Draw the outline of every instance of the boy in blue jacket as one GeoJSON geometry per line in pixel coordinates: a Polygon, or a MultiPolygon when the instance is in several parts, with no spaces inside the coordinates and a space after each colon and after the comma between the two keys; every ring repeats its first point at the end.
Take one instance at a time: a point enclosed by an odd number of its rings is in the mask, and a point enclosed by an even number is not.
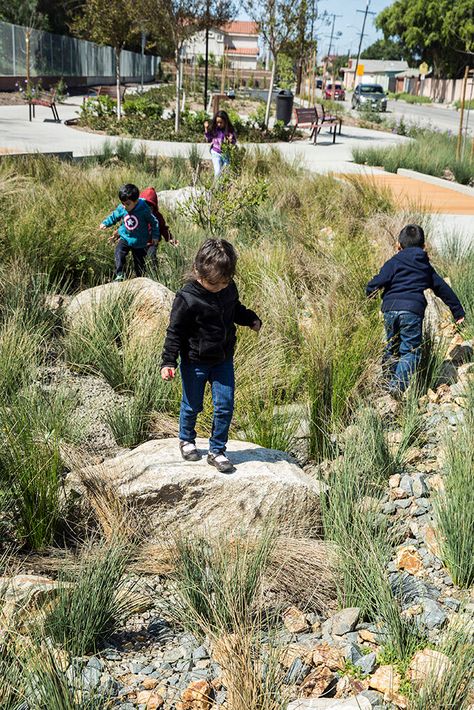
{"type": "Polygon", "coordinates": [[[425,236],[422,227],[417,225],[407,225],[401,231],[399,237],[398,253],[385,263],[378,274],[367,284],[366,295],[370,296],[382,289],[382,308],[387,339],[387,343],[383,359],[388,375],[388,392],[398,400],[408,386],[410,377],[415,370],[420,358],[420,347],[422,340],[422,324],[427,303],[423,291],[429,288],[449,307],[456,322],[460,323],[464,321],[465,312],[457,296],[449,286],[437,273],[432,266],[425,250],[425,236]]]}
{"type": "MultiPolygon", "coordinates": [[[[115,251],[115,281],[123,281],[127,255],[131,250],[133,258],[136,277],[142,276],[145,270],[145,260],[150,234],[149,225],[151,229],[151,238],[154,245],[160,241],[160,233],[158,221],[151,211],[145,200],[139,197],[139,188],[132,184],[124,184],[119,191],[119,198],[121,203],[110,215],[106,217],[100,225],[100,229],[106,229],[123,220],[118,229],[118,239],[115,251]]],[[[115,241],[115,233],[108,241],[115,241]]]]}

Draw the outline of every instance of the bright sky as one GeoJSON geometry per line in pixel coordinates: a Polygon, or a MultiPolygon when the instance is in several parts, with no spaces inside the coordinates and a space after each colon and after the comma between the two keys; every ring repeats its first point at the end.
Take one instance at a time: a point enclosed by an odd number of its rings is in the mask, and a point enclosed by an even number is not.
{"type": "MultiPolygon", "coordinates": [[[[344,0],[337,2],[333,0],[318,0],[319,16],[321,17],[325,11],[329,13],[335,13],[342,16],[336,18],[335,29],[335,35],[340,31],[342,35],[334,38],[331,53],[346,54],[350,51],[352,56],[356,56],[358,48],[360,34],[364,16],[356,10],[365,10],[367,0],[344,0]]],[[[375,15],[368,15],[362,45],[362,50],[383,35],[376,30],[374,24],[375,15]]],[[[318,57],[320,58],[328,52],[332,19],[327,25],[323,25],[319,31],[318,57]]],[[[391,4],[395,0],[370,0],[369,10],[377,14],[385,7],[391,4]]],[[[243,13],[239,13],[239,19],[250,19],[243,13]]],[[[318,22],[318,27],[322,24],[318,22]]]]}

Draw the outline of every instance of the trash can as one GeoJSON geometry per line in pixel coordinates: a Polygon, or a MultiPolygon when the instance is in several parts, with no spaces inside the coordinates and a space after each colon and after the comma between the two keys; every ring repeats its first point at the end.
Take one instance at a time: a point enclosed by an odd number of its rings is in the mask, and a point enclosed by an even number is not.
{"type": "Polygon", "coordinates": [[[286,126],[290,123],[292,115],[293,103],[294,96],[292,92],[288,90],[280,90],[277,95],[276,100],[276,121],[282,121],[286,126]]]}

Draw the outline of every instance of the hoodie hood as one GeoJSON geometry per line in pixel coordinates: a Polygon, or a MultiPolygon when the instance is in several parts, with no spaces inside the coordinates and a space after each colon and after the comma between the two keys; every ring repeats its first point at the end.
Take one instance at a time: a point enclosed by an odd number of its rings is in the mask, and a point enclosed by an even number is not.
{"type": "Polygon", "coordinates": [[[158,199],[156,191],[154,187],[149,187],[145,189],[140,193],[140,198],[144,199],[151,207],[152,211],[155,217],[158,210],[158,199]]]}

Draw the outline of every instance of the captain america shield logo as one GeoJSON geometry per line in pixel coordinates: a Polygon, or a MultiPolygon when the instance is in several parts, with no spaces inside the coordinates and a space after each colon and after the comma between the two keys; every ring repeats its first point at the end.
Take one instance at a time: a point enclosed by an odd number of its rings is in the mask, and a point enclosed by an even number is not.
{"type": "Polygon", "coordinates": [[[138,220],[136,216],[128,214],[124,219],[124,224],[127,230],[131,231],[135,230],[138,226],[138,220]]]}

